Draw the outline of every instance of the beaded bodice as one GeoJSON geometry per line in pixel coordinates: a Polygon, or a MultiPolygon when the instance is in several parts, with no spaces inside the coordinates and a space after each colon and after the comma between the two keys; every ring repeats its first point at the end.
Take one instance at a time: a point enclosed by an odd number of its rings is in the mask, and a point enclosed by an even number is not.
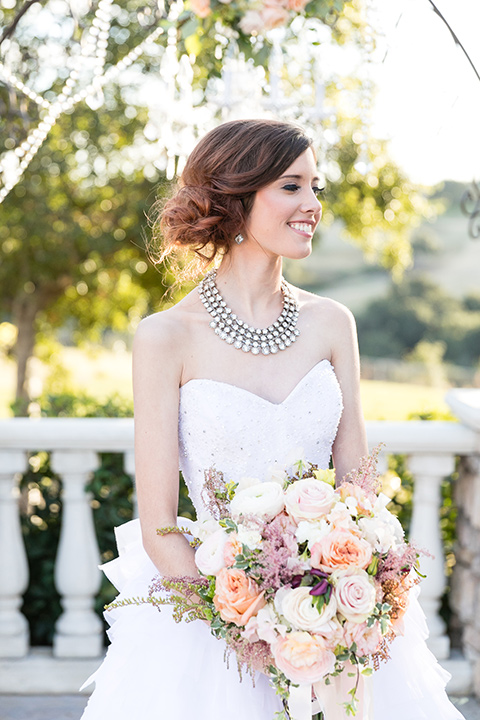
{"type": "Polygon", "coordinates": [[[324,468],[328,465],[342,410],[342,395],[333,367],[328,360],[321,360],[305,375],[282,403],[275,404],[247,390],[222,382],[206,379],[192,379],[180,388],[179,441],[180,464],[192,501],[199,513],[203,508],[201,493],[205,470],[211,467],[223,472],[227,479],[236,481],[245,476],[265,479],[275,461],[281,465],[299,458],[294,456],[303,450],[303,458],[324,468]]]}

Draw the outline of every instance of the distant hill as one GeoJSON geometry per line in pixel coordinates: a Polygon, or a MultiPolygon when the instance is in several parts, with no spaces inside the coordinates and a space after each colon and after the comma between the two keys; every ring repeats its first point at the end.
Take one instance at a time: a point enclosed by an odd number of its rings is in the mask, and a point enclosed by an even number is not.
{"type": "Polygon", "coordinates": [[[456,212],[460,211],[461,201],[468,187],[468,183],[463,183],[451,180],[446,180],[438,186],[432,197],[434,199],[442,199],[446,200],[448,205],[447,212],[456,212]]]}

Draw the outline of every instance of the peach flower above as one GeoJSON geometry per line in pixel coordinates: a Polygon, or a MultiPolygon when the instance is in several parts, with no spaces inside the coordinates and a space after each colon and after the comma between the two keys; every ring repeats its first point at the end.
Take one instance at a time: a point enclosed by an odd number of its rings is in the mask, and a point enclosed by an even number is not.
{"type": "Polygon", "coordinates": [[[334,530],[316,542],[311,549],[311,563],[313,567],[324,571],[330,573],[338,569],[345,569],[351,566],[355,566],[359,568],[364,569],[368,567],[372,559],[372,549],[370,543],[349,530],[339,528],[334,530]]]}
{"type": "Polygon", "coordinates": [[[227,622],[231,622],[239,626],[244,626],[252,616],[256,614],[260,608],[265,607],[264,591],[260,592],[257,584],[247,576],[243,570],[231,568],[222,568],[216,578],[216,587],[214,599],[214,604],[222,619],[227,622]]]}

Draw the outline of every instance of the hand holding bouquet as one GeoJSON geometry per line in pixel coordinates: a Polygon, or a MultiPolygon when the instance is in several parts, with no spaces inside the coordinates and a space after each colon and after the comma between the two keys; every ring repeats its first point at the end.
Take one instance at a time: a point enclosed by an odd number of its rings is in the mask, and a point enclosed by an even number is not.
{"type": "MultiPolygon", "coordinates": [[[[276,716],[278,720],[311,718],[311,696],[316,696],[323,711],[329,686],[349,677],[347,698],[341,698],[345,716],[357,714],[363,677],[372,673],[380,659],[388,659],[387,645],[401,629],[401,620],[408,603],[408,593],[416,578],[418,552],[405,541],[400,522],[385,508],[390,499],[378,492],[375,451],[335,490],[335,472],[299,460],[290,471],[275,472],[271,480],[244,479],[238,484],[226,482],[222,474],[211,468],[206,474],[203,497],[208,514],[193,524],[199,579],[157,577],[151,586],[148,601],[160,608],[165,604],[173,605],[175,620],[207,620],[214,635],[225,640],[229,650],[235,653],[240,668],[266,672],[283,702],[284,710],[276,716]]],[[[165,527],[160,534],[182,529],[165,527]]]]}

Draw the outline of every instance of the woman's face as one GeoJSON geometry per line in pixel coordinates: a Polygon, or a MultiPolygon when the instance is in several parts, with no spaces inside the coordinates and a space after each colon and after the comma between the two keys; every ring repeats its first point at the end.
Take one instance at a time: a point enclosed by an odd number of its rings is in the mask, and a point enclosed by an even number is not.
{"type": "Polygon", "coordinates": [[[310,253],[313,233],[321,217],[322,207],[316,195],[320,191],[318,173],[312,149],[307,148],[277,180],[256,192],[253,205],[247,221],[247,238],[249,242],[257,242],[267,254],[295,259],[307,257],[310,253]]]}

